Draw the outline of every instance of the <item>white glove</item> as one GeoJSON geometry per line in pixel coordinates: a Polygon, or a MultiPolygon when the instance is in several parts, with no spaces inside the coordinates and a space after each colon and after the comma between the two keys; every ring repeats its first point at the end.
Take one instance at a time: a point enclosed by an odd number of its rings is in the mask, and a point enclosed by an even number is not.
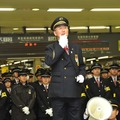
{"type": "Polygon", "coordinates": [[[22,110],[26,115],[30,114],[29,108],[26,106],[22,108],[22,110]]]}
{"type": "Polygon", "coordinates": [[[80,83],[83,83],[84,81],[84,76],[83,75],[79,75],[78,74],[77,79],[76,81],[80,83]]]}
{"type": "Polygon", "coordinates": [[[62,37],[61,35],[58,41],[60,46],[63,48],[67,46],[68,46],[68,40],[66,35],[62,35],[62,37]]]}
{"type": "Polygon", "coordinates": [[[44,114],[48,114],[51,118],[53,116],[53,112],[52,108],[47,109],[45,111],[47,112],[44,114]]]}
{"type": "Polygon", "coordinates": [[[12,114],[12,110],[10,108],[9,112],[10,116],[12,114]]]}
{"type": "Polygon", "coordinates": [[[86,119],[90,116],[89,115],[87,108],[86,107],[84,114],[83,113],[83,118],[86,119]]]}

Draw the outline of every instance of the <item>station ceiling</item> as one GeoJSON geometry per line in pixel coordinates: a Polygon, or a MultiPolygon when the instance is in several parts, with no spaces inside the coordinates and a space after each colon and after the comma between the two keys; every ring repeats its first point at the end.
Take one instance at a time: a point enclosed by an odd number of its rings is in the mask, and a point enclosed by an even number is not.
{"type": "Polygon", "coordinates": [[[1,33],[3,32],[7,33],[8,32],[14,33],[15,32],[20,32],[24,26],[27,27],[34,27],[32,28],[39,27],[50,27],[51,24],[54,19],[59,16],[63,16],[69,19],[70,25],[75,27],[78,26],[119,26],[120,24],[120,12],[95,12],[89,11],[93,8],[119,8],[120,6],[120,0],[73,0],[27,0],[0,0],[0,8],[16,8],[16,10],[12,12],[0,12],[0,21],[1,33]],[[81,8],[85,9],[81,12],[73,13],[75,12],[47,12],[48,8],[81,8]],[[32,11],[33,8],[39,8],[39,11],[32,11]],[[16,31],[13,31],[13,28],[20,28],[16,31]]]}

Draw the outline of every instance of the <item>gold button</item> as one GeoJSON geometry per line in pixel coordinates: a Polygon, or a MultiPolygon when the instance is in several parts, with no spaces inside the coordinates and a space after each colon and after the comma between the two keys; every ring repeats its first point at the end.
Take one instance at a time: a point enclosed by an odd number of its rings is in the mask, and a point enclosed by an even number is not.
{"type": "Polygon", "coordinates": [[[62,60],[64,60],[63,57],[62,60]]]}
{"type": "Polygon", "coordinates": [[[66,76],[64,76],[64,79],[66,79],[66,76]]]}
{"type": "Polygon", "coordinates": [[[66,70],[66,67],[63,69],[66,70]]]}

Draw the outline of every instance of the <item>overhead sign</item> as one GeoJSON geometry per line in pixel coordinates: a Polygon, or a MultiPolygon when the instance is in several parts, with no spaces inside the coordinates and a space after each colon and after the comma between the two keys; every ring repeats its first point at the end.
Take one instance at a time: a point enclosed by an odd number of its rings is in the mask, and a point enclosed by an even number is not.
{"type": "MultiPolygon", "coordinates": [[[[0,44],[2,44],[0,48],[0,57],[15,57],[34,56],[32,57],[44,56],[45,52],[45,47],[49,44],[57,40],[57,38],[52,34],[13,34],[9,34],[7,35],[0,35],[0,44]]],[[[88,57],[94,57],[114,55],[119,55],[120,53],[120,34],[107,34],[104,33],[100,34],[83,34],[71,33],[69,37],[70,42],[79,44],[83,52],[83,56],[88,57]]]]}

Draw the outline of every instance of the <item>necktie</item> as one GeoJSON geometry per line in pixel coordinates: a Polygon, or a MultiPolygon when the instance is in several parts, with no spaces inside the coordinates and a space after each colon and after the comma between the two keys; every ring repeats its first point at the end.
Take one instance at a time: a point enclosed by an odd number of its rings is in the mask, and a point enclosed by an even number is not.
{"type": "Polygon", "coordinates": [[[64,49],[69,56],[69,49],[66,45],[66,47],[64,47],[64,49]]]}
{"type": "Polygon", "coordinates": [[[12,92],[10,91],[12,90],[8,89],[9,94],[12,92]]]}
{"type": "Polygon", "coordinates": [[[96,80],[98,87],[100,87],[100,83],[97,77],[96,80]]]}
{"type": "Polygon", "coordinates": [[[48,90],[48,88],[46,84],[45,87],[46,93],[48,90]]]}
{"type": "Polygon", "coordinates": [[[114,82],[113,80],[115,87],[116,85],[116,78],[114,78],[114,82]]]}

